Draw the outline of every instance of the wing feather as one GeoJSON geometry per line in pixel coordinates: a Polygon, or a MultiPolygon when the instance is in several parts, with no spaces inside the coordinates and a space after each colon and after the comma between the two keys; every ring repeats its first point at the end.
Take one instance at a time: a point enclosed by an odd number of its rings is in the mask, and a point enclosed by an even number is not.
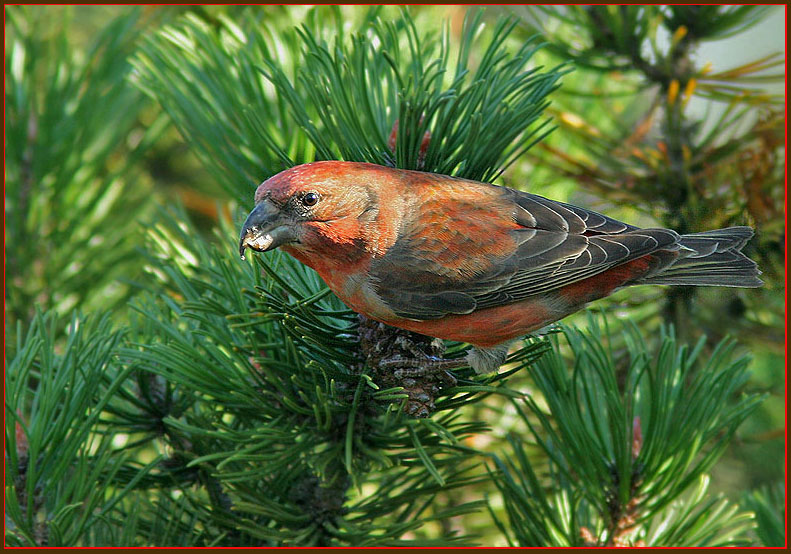
{"type": "MultiPolygon", "coordinates": [[[[452,221],[446,221],[442,229],[444,240],[438,249],[436,240],[426,240],[425,227],[414,224],[404,229],[396,242],[382,258],[373,262],[371,272],[377,293],[398,316],[416,319],[435,319],[451,314],[462,314],[519,301],[534,295],[549,292],[590,277],[659,249],[678,249],[679,234],[667,229],[640,229],[594,212],[534,195],[500,187],[483,189],[492,196],[497,195],[495,204],[490,197],[485,208],[455,209],[452,221]],[[456,242],[470,245],[467,228],[475,228],[481,235],[472,243],[481,246],[477,251],[459,251],[456,242]],[[448,253],[466,257],[457,267],[474,268],[473,272],[447,268],[448,253]]],[[[435,213],[424,213],[417,219],[435,217],[435,213]]]]}

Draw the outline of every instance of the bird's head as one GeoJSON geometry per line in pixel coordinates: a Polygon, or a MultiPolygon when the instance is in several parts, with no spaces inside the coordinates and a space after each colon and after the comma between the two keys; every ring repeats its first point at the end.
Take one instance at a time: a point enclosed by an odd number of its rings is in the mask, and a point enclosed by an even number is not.
{"type": "Polygon", "coordinates": [[[301,253],[304,257],[312,255],[333,255],[365,248],[366,228],[378,213],[378,193],[370,184],[376,172],[389,169],[378,166],[351,162],[325,161],[296,166],[271,177],[259,186],[255,194],[255,207],[244,222],[240,237],[240,254],[243,259],[246,248],[264,252],[283,246],[291,253],[301,253]]]}

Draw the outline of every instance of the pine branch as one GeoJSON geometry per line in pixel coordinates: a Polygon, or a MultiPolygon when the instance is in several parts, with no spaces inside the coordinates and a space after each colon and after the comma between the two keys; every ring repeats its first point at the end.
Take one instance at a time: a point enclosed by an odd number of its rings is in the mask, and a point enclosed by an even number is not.
{"type": "MultiPolygon", "coordinates": [[[[197,518],[207,528],[233,536],[239,545],[361,545],[432,544],[430,540],[403,541],[402,535],[448,515],[425,500],[435,494],[482,482],[476,451],[464,445],[465,438],[488,430],[483,423],[459,418],[459,408],[493,393],[516,395],[495,381],[485,383],[462,371],[457,386],[442,388],[435,417],[430,420],[411,420],[402,408],[403,387],[380,388],[371,379],[357,352],[357,319],[332,296],[314,273],[287,256],[275,256],[270,263],[242,264],[224,250],[209,245],[178,224],[184,214],[176,214],[151,227],[151,270],[170,292],[140,300],[135,306],[140,315],[131,332],[134,341],[120,351],[126,366],[156,377],[154,381],[136,378],[150,388],[148,394],[139,394],[136,410],[111,408],[116,428],[141,430],[168,446],[171,455],[142,484],[153,488],[168,481],[192,499],[185,506],[186,518],[197,518]],[[354,491],[374,486],[375,490],[362,496],[354,491]],[[167,387],[154,394],[151,383],[167,387]]],[[[513,361],[520,367],[532,362],[545,346],[541,344],[524,349],[513,361]]],[[[455,508],[461,514],[481,509],[479,502],[465,502],[455,508]]],[[[446,535],[440,540],[468,543],[471,537],[446,535]]],[[[222,237],[233,236],[226,226],[222,237]]],[[[211,533],[200,541],[213,541],[211,533]]],[[[124,396],[135,397],[132,388],[124,396]]]]}
{"type": "Polygon", "coordinates": [[[573,354],[573,371],[568,370],[555,339],[553,352],[535,363],[533,374],[546,405],[546,409],[533,397],[514,405],[534,437],[536,447],[548,454],[548,465],[536,468],[525,441],[513,435],[509,440],[514,453],[501,462],[497,457],[489,472],[502,492],[515,542],[521,546],[644,545],[656,546],[745,544],[751,518],[719,499],[706,494],[707,473],[721,454],[740,423],[760,405],[760,396],[744,395],[734,402],[734,397],[747,380],[745,358],[733,360],[733,343],[721,343],[708,359],[700,359],[703,340],[693,350],[678,344],[672,333],[664,335],[658,351],[649,357],[646,346],[634,328],[625,335],[628,352],[616,358],[607,331],[602,331],[593,318],[587,333],[564,327],[563,333],[573,354]],[[693,496],[681,501],[684,494],[693,496]]]}
{"type": "Polygon", "coordinates": [[[782,482],[778,482],[771,486],[744,494],[742,498],[742,505],[755,513],[756,524],[754,531],[763,546],[772,547],[783,547],[786,542],[784,520],[785,522],[786,507],[785,488],[782,482]]]}
{"type": "Polygon", "coordinates": [[[447,27],[438,40],[430,35],[422,37],[406,14],[392,23],[375,21],[366,35],[358,34],[351,37],[348,47],[340,36],[334,48],[317,41],[306,30],[300,34],[305,44],[304,61],[292,85],[275,60],[269,61],[267,76],[279,90],[287,90],[292,112],[325,157],[371,162],[483,180],[492,180],[546,133],[545,124],[536,124],[548,102],[544,98],[554,89],[563,69],[557,68],[543,73],[527,67],[538,48],[535,40],[528,41],[515,53],[508,52],[505,43],[517,22],[502,20],[493,30],[485,45],[476,35],[481,23],[481,12],[469,12],[462,30],[458,56],[451,73],[450,39],[447,27]],[[319,113],[323,126],[321,130],[312,124],[307,106],[323,106],[319,113]],[[395,122],[398,126],[393,160],[386,139],[395,122]],[[482,51],[478,68],[472,71],[471,51],[482,51]],[[426,147],[425,136],[431,136],[426,147]]]}
{"type": "Polygon", "coordinates": [[[6,282],[7,300],[6,323],[31,321],[36,304],[66,316],[72,309],[119,308],[131,295],[130,281],[138,277],[140,258],[133,253],[141,238],[136,221],[146,213],[150,192],[138,168],[142,157],[165,128],[167,120],[157,117],[144,129],[138,119],[146,99],[126,82],[132,66],[125,59],[132,51],[137,37],[135,12],[115,18],[96,38],[87,53],[68,45],[64,24],[53,29],[45,14],[29,9],[12,7],[7,10],[9,24],[6,54],[6,125],[5,224],[7,265],[6,282]]]}
{"type": "MultiPolygon", "coordinates": [[[[9,163],[10,251],[22,271],[7,287],[33,323],[11,344],[6,387],[7,544],[14,545],[267,546],[437,546],[474,544],[481,514],[487,506],[498,529],[511,544],[736,545],[748,542],[753,517],[708,491],[708,472],[746,416],[758,406],[758,396],[732,397],[745,388],[745,360],[733,360],[730,342],[709,351],[702,341],[690,350],[666,334],[654,358],[635,332],[616,336],[565,329],[575,367],[560,355],[558,339],[529,339],[497,377],[480,377],[468,369],[428,374],[380,365],[381,359],[408,359],[426,353],[457,359],[466,346],[389,329],[357,317],[336,299],[314,272],[278,252],[241,264],[234,254],[236,229],[225,219],[209,238],[176,207],[139,231],[132,222],[147,210],[146,187],[130,192],[123,184],[137,175],[141,155],[166,124],[159,118],[139,145],[125,146],[143,104],[126,79],[158,101],[223,189],[234,201],[248,205],[254,184],[287,166],[320,158],[344,158],[490,180],[549,133],[545,108],[574,140],[564,144],[541,141],[545,167],[582,178],[586,185],[657,215],[678,192],[662,186],[671,159],[695,193],[708,194],[719,215],[687,202],[683,214],[697,225],[749,216],[766,223],[774,217],[782,116],[770,111],[746,131],[741,123],[777,60],[771,57],[715,74],[688,64],[695,41],[739,31],[764,14],[759,10],[706,7],[712,27],[694,26],[699,14],[684,7],[566,8],[564,25],[581,25],[591,33],[553,47],[580,55],[578,89],[569,95],[555,89],[566,70],[513,19],[490,23],[480,12],[470,11],[458,38],[417,10],[312,8],[297,22],[289,9],[192,10],[167,27],[150,29],[139,51],[133,15],[115,20],[82,62],[62,34],[42,42],[33,34],[32,13],[11,7],[6,65],[9,163]],[[62,321],[30,311],[43,287],[28,275],[62,281],[46,306],[100,306],[116,275],[142,269],[145,284],[119,329],[100,316],[62,321]],[[683,109],[692,95],[727,98],[731,103],[713,131],[691,120],[683,109]],[[509,456],[484,467],[477,446],[511,427],[509,456]],[[21,262],[31,236],[35,245],[52,244],[49,263],[27,270],[21,262]],[[624,102],[629,113],[590,108],[593,94],[624,102]],[[708,186],[728,181],[736,167],[745,197],[708,186]],[[479,500],[494,483],[504,498],[504,512],[479,500]],[[654,35],[662,25],[673,34],[670,47],[660,50],[654,35]],[[658,140],[651,124],[662,119],[672,140],[658,140]],[[634,69],[622,82],[598,70],[634,69]],[[510,378],[532,367],[536,385],[510,378]],[[129,254],[144,234],[143,254],[129,254]]],[[[776,496],[744,500],[756,512],[761,540],[777,542],[776,496]]],[[[655,323],[659,292],[631,292],[632,314],[649,330],[655,323]]],[[[768,294],[762,317],[777,298],[768,294]]]]}
{"type": "Polygon", "coordinates": [[[247,202],[254,184],[285,167],[317,159],[343,159],[372,162],[484,180],[492,180],[548,132],[547,121],[539,121],[549,93],[556,89],[560,76],[568,70],[560,66],[547,71],[529,67],[539,46],[535,40],[527,41],[514,54],[505,46],[517,23],[511,19],[499,22],[485,40],[478,35],[482,14],[473,12],[465,21],[458,55],[453,61],[448,28],[439,36],[419,33],[408,11],[393,21],[380,20],[372,10],[353,34],[338,34],[332,47],[311,23],[298,30],[273,31],[263,22],[244,31],[225,19],[217,32],[193,16],[149,39],[136,63],[140,76],[140,86],[162,103],[186,138],[195,145],[205,164],[240,202],[247,202]],[[394,156],[387,140],[395,123],[398,127],[394,156]],[[481,60],[473,60],[472,52],[482,51],[481,60]],[[423,145],[428,132],[432,139],[423,145]]]}
{"type": "MultiPolygon", "coordinates": [[[[778,118],[776,101],[768,88],[779,76],[771,74],[783,55],[774,53],[732,69],[713,71],[710,64],[699,64],[691,54],[703,42],[741,31],[766,18],[772,12],[765,7],[595,6],[556,9],[534,8],[527,15],[543,14],[551,50],[581,68],[566,80],[576,90],[597,90],[596,96],[556,94],[552,110],[563,132],[563,143],[558,132],[529,154],[538,171],[548,171],[547,180],[561,179],[578,184],[609,202],[608,211],[630,206],[629,220],[644,219],[644,226],[660,225],[684,232],[748,224],[758,229],[751,254],[767,272],[768,287],[747,293],[740,291],[710,293],[703,288],[671,288],[664,302],[653,301],[663,319],[674,324],[679,334],[693,341],[705,331],[717,341],[728,332],[765,341],[780,322],[780,312],[772,313],[782,277],[772,278],[781,256],[782,232],[778,233],[783,187],[782,115],[778,118]],[[707,102],[706,113],[696,116],[692,103],[707,102]],[[659,41],[662,32],[671,35],[669,41],[659,41]],[[715,100],[727,103],[716,107],[715,100]]],[[[661,319],[654,316],[652,325],[657,326],[661,319]]]]}
{"type": "Polygon", "coordinates": [[[26,333],[19,329],[16,356],[6,363],[5,412],[5,477],[8,488],[6,498],[6,544],[17,546],[67,546],[102,543],[102,538],[112,531],[106,519],[115,515],[118,505],[150,468],[141,468],[113,447],[113,436],[101,423],[101,415],[132,369],[118,367],[115,352],[123,337],[121,333],[112,329],[108,317],[83,319],[72,317],[67,341],[62,349],[55,346],[60,333],[55,315],[46,316],[38,312],[26,333]],[[115,488],[110,486],[123,469],[130,475],[126,486],[115,488]]]}

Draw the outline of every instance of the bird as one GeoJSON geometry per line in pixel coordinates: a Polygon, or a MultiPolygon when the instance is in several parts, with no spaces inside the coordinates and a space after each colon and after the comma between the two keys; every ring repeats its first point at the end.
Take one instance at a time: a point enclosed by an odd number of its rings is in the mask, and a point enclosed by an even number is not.
{"type": "Polygon", "coordinates": [[[482,375],[499,370],[513,341],[541,329],[626,286],[647,284],[741,287],[761,287],[758,265],[740,251],[754,234],[750,227],[742,226],[685,234],[664,228],[639,228],[587,209],[504,186],[433,173],[400,169],[368,163],[330,160],[297,165],[272,176],[256,188],[253,207],[242,226],[238,251],[244,260],[246,248],[263,253],[279,248],[316,271],[329,287],[353,311],[383,323],[436,338],[458,341],[472,345],[463,362],[482,375]]]}

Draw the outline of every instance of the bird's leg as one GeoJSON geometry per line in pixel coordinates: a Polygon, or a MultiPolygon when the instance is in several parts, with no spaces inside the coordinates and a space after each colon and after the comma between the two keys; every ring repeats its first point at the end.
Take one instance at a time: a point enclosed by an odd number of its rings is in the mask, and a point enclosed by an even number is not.
{"type": "Polygon", "coordinates": [[[430,349],[437,355],[428,354],[404,336],[399,336],[394,342],[400,347],[412,354],[414,358],[407,358],[397,355],[380,360],[379,367],[388,370],[395,370],[393,375],[399,378],[406,377],[414,378],[419,377],[434,376],[450,386],[456,385],[456,378],[449,371],[467,366],[468,362],[464,359],[447,359],[440,357],[445,348],[443,342],[437,339],[431,342],[430,349]]]}
{"type": "Polygon", "coordinates": [[[509,341],[489,348],[475,347],[470,349],[464,359],[465,363],[474,369],[477,374],[488,374],[497,372],[508,356],[509,349],[513,341],[509,341]]]}
{"type": "Polygon", "coordinates": [[[364,364],[373,370],[371,375],[375,383],[382,388],[401,387],[407,396],[403,411],[412,417],[429,417],[436,409],[435,400],[442,390],[456,385],[456,379],[449,370],[467,366],[465,359],[451,360],[443,359],[444,343],[426,336],[391,327],[360,315],[360,324],[359,331],[361,352],[364,357],[364,364]]]}
{"type": "Polygon", "coordinates": [[[449,370],[461,368],[469,365],[463,360],[451,360],[432,357],[427,357],[423,359],[407,358],[399,358],[386,359],[381,361],[379,367],[388,370],[393,370],[394,377],[401,378],[412,378],[432,376],[438,378],[445,384],[449,386],[455,386],[457,382],[456,378],[449,370]]]}

